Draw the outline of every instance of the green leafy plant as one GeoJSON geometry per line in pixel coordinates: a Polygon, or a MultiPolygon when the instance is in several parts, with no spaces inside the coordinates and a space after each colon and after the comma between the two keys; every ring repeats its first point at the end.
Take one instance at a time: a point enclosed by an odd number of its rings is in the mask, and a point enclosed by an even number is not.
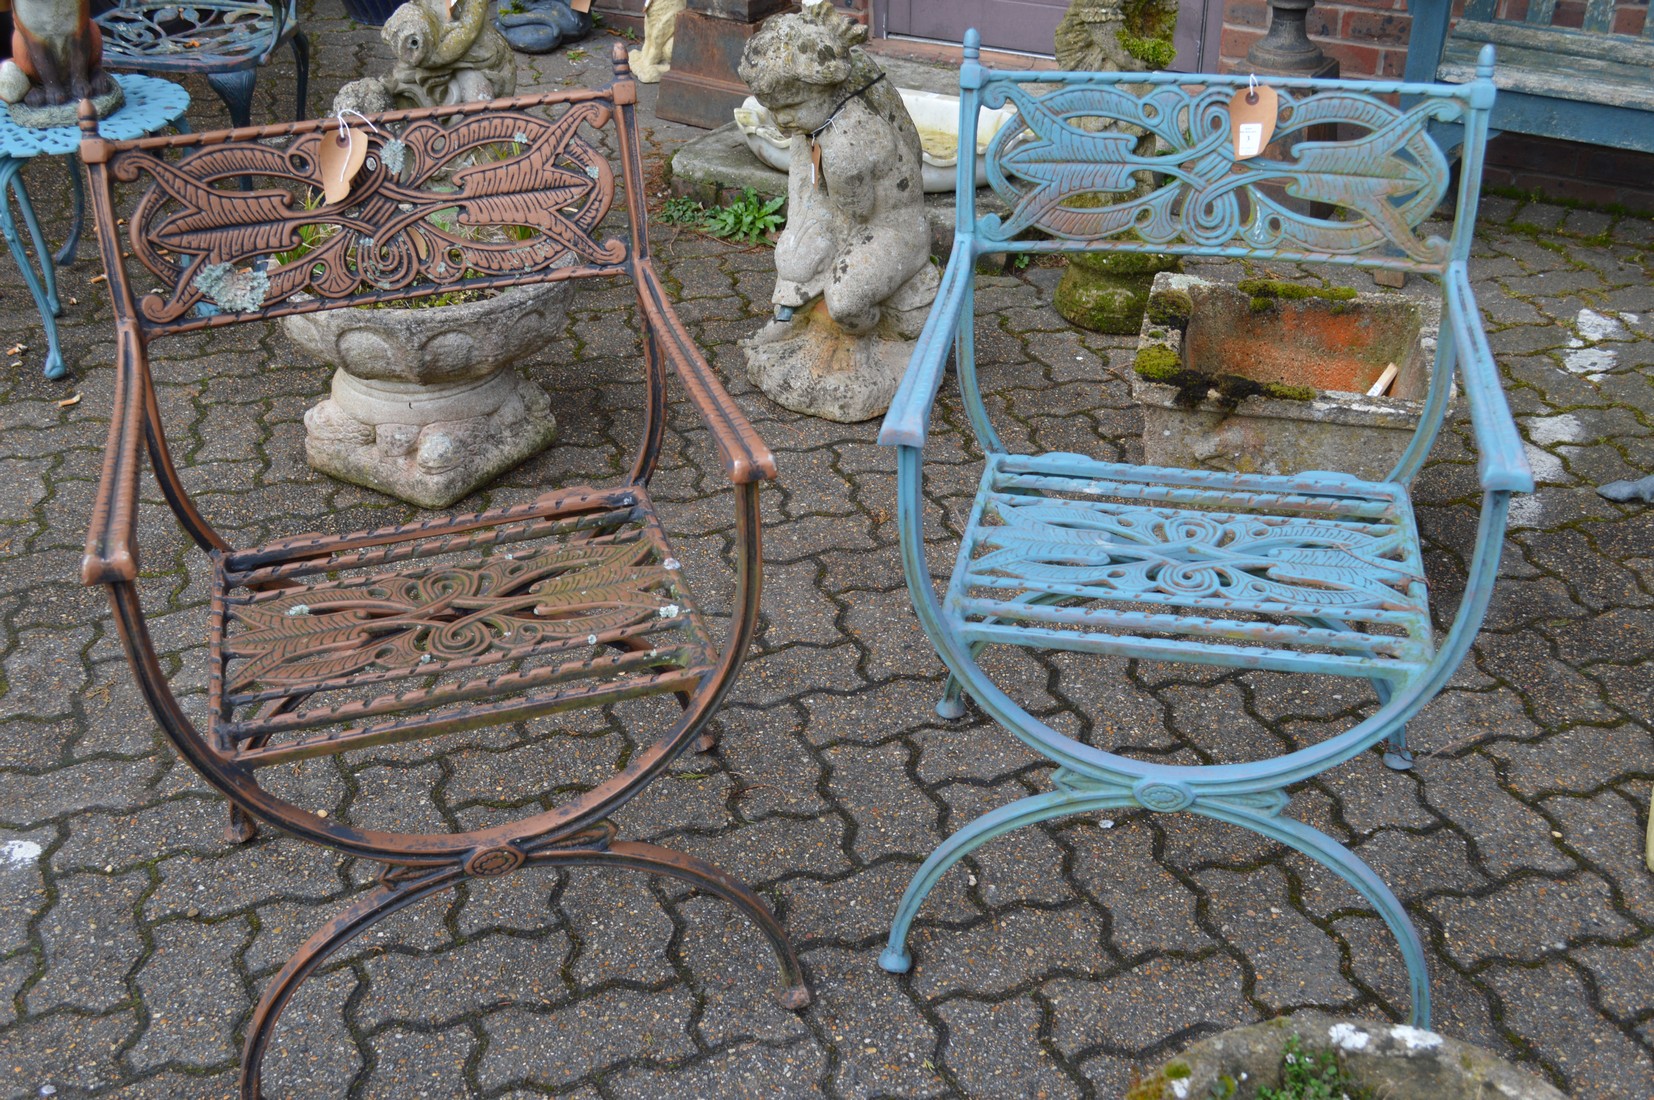
{"type": "Polygon", "coordinates": [[[707,231],[715,236],[750,244],[761,243],[785,224],[785,218],[779,212],[786,199],[781,195],[765,200],[753,188],[746,188],[738,199],[728,205],[708,212],[704,223],[707,231]]]}
{"type": "Polygon", "coordinates": [[[587,58],[588,54],[586,50],[582,48],[572,48],[567,51],[567,58],[572,62],[579,62],[583,61],[587,58]]]}
{"type": "Polygon", "coordinates": [[[1371,1100],[1373,1094],[1347,1075],[1335,1051],[1328,1050],[1313,1054],[1305,1053],[1297,1034],[1287,1039],[1282,1058],[1282,1085],[1278,1088],[1260,1087],[1257,1100],[1371,1100]]]}
{"type": "Polygon", "coordinates": [[[701,226],[707,214],[706,208],[699,201],[686,197],[674,197],[666,200],[659,213],[659,220],[665,224],[701,226]]]}

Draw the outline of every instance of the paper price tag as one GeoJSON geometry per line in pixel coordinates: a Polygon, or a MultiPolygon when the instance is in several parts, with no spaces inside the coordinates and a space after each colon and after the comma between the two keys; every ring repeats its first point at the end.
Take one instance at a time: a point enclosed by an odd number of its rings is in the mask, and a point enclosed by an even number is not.
{"type": "Polygon", "coordinates": [[[334,205],[350,197],[351,182],[364,163],[368,151],[366,137],[358,134],[345,125],[341,125],[336,134],[323,136],[319,144],[318,157],[322,185],[327,204],[334,205]]]}
{"type": "Polygon", "coordinates": [[[1232,137],[1235,159],[1247,159],[1259,155],[1271,140],[1278,112],[1278,95],[1272,88],[1258,84],[1254,84],[1248,88],[1237,91],[1229,104],[1232,137]]]}
{"type": "Polygon", "coordinates": [[[447,19],[452,20],[454,7],[457,0],[444,0],[445,16],[447,19]]]}
{"type": "Polygon", "coordinates": [[[822,153],[819,142],[812,140],[810,144],[810,152],[812,172],[811,183],[813,189],[821,178],[822,153]]]}
{"type": "Polygon", "coordinates": [[[570,8],[574,11],[580,13],[588,13],[591,7],[591,0],[570,0],[570,8]]]}

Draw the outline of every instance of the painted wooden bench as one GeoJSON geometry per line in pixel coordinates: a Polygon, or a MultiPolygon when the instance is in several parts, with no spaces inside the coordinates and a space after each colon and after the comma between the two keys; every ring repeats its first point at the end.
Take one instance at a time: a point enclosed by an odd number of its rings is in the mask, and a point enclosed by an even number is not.
{"type": "Polygon", "coordinates": [[[894,973],[912,966],[907,934],[928,892],[956,861],[1005,832],[1068,815],[1134,809],[1193,813],[1253,830],[1316,859],[1360,893],[1395,933],[1409,972],[1414,1024],[1429,1022],[1425,951],[1402,905],[1376,874],[1335,839],[1287,814],[1290,787],[1379,746],[1393,768],[1411,767],[1404,727],[1447,684],[1479,629],[1497,574],[1510,496],[1534,487],[1467,276],[1493,85],[1492,48],[1486,48],[1468,85],[1279,80],[1278,138],[1290,151],[1239,160],[1232,149],[1229,104],[1247,79],[1193,74],[994,72],[979,64],[976,32],[966,35],[959,148],[974,150],[978,108],[1014,105],[1022,123],[1003,126],[984,152],[988,182],[1010,213],[985,213],[976,205],[973,157],[961,156],[957,236],[941,289],[879,437],[897,456],[898,521],[906,575],[917,614],[950,674],[937,712],[959,718],[965,693],[1014,736],[1055,763],[1050,790],[993,810],[954,833],[919,868],[900,902],[881,964],[894,973]],[[1073,453],[1019,453],[991,421],[977,378],[972,277],[979,256],[1008,251],[1146,253],[1331,264],[1414,273],[1440,282],[1443,321],[1435,365],[1417,430],[1395,468],[1379,482],[1330,471],[1274,476],[1141,466],[1073,453]],[[1064,652],[1066,669],[1092,655],[1313,676],[1303,688],[1323,692],[1327,675],[1371,684],[1377,706],[1353,726],[1270,759],[1185,765],[1123,755],[1061,731],[1030,712],[978,657],[989,646],[1064,652]],[[1445,634],[1438,632],[1409,490],[1442,425],[1455,379],[1466,400],[1477,450],[1482,513],[1462,598],[1445,634]],[[985,460],[980,484],[940,595],[927,562],[925,456],[933,409],[951,351],[963,406],[985,460]],[[1450,161],[1429,131],[1436,120],[1464,126],[1463,158],[1450,237],[1419,232],[1449,191],[1450,161]],[[1131,133],[1087,126],[1115,119],[1157,139],[1148,152],[1131,133]],[[1306,138],[1330,124],[1351,135],[1339,142],[1306,138]],[[1325,219],[1300,212],[1316,202],[1336,209],[1325,219]],[[1379,97],[1414,99],[1399,109],[1379,97]]]}
{"type": "MultiPolygon", "coordinates": [[[[276,1019],[299,984],[341,946],[385,916],[477,877],[501,876],[524,866],[620,868],[673,877],[730,901],[760,928],[776,952],[783,1004],[800,1008],[809,998],[795,955],[775,917],[747,887],[707,862],[655,845],[616,839],[612,816],[708,732],[705,727],[741,668],[757,622],[761,572],[759,486],[774,475],[774,460],[677,319],[650,259],[633,81],[619,45],[609,87],[381,115],[352,128],[367,153],[348,197],[328,204],[313,201],[323,143],[345,141],[337,119],[121,143],[100,139],[84,103],[82,147],[118,337],[111,428],[83,563],[83,582],[106,588],[120,641],[160,727],[186,761],[232,804],[232,837],[249,841],[257,824],[383,867],[379,881],[305,943],[267,987],[247,1028],[241,1091],[253,1100],[276,1019]],[[172,459],[147,352],[152,340],[306,312],[567,279],[630,282],[642,331],[640,440],[617,485],[556,487],[492,509],[346,534],[299,533],[253,546],[232,545],[199,511],[172,459]],[[394,832],[298,799],[294,771],[399,745],[579,710],[600,710],[639,745],[619,771],[580,793],[542,803],[566,779],[548,755],[544,775],[524,777],[528,806],[465,832],[394,832]],[[648,488],[665,440],[669,376],[676,375],[720,457],[735,521],[733,599],[722,631],[704,618],[648,488]],[[198,616],[206,650],[207,701],[198,719],[177,697],[140,600],[139,501],[144,452],[180,527],[205,555],[194,580],[209,597],[198,616]],[[623,727],[618,708],[659,700],[623,727]],[[293,257],[303,233],[315,247],[293,257]]],[[[533,728],[543,740],[571,726],[542,722],[533,728]]],[[[396,810],[360,807],[383,823],[396,810]]]]}
{"type": "Polygon", "coordinates": [[[1499,9],[1512,0],[1468,0],[1462,17],[1450,29],[1452,0],[1410,0],[1412,27],[1404,74],[1406,81],[1466,83],[1473,79],[1481,47],[1493,43],[1499,54],[1493,80],[1500,91],[1489,122],[1493,133],[1507,131],[1654,153],[1654,19],[1648,18],[1648,7],[1616,6],[1616,0],[1585,0],[1582,18],[1578,4],[1559,6],[1555,0],[1528,0],[1521,18],[1499,16],[1499,9]],[[1565,16],[1582,19],[1579,26],[1567,26],[1558,21],[1565,16]]]}

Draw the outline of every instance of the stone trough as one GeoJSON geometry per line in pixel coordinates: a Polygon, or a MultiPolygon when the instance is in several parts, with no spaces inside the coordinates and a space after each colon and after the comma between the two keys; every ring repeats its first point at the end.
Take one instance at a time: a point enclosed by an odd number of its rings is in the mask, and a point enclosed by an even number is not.
{"type": "Polygon", "coordinates": [[[1343,471],[1374,480],[1385,477],[1402,455],[1418,422],[1433,371],[1440,311],[1435,302],[1397,294],[1360,293],[1348,288],[1320,289],[1260,279],[1227,284],[1180,273],[1157,274],[1141,330],[1132,379],[1133,396],[1143,408],[1145,461],[1154,465],[1282,474],[1313,470],[1343,471]],[[1381,396],[1368,393],[1393,363],[1395,377],[1381,396]]]}

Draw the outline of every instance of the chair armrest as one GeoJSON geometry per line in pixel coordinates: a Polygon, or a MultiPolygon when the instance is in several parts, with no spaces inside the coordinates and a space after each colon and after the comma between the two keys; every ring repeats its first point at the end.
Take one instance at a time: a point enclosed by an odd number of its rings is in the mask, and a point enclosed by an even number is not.
{"type": "Polygon", "coordinates": [[[1434,83],[1452,13],[1452,0],[1406,0],[1411,19],[1409,46],[1405,60],[1404,79],[1411,83],[1434,83]]]}
{"type": "Polygon", "coordinates": [[[971,238],[956,235],[953,251],[936,298],[904,375],[884,420],[878,439],[879,445],[923,448],[927,437],[931,411],[954,340],[962,307],[973,285],[975,258],[971,238]]]}
{"type": "Polygon", "coordinates": [[[721,383],[676,315],[650,263],[641,260],[635,269],[641,305],[646,314],[644,321],[657,340],[661,352],[680,377],[717,444],[730,480],[736,484],[776,478],[776,465],[772,454],[721,383]]]}
{"type": "Polygon", "coordinates": [[[146,383],[141,358],[143,352],[136,332],[129,323],[120,325],[117,338],[116,379],[110,426],[102,472],[94,501],[81,572],[84,585],[131,583],[137,579],[136,514],[141,457],[145,429],[146,383]]]}
{"type": "Polygon", "coordinates": [[[1449,266],[1444,278],[1447,301],[1447,320],[1477,442],[1479,479],[1484,490],[1532,493],[1535,485],[1525,454],[1524,448],[1508,406],[1464,263],[1457,260],[1449,266]]]}

